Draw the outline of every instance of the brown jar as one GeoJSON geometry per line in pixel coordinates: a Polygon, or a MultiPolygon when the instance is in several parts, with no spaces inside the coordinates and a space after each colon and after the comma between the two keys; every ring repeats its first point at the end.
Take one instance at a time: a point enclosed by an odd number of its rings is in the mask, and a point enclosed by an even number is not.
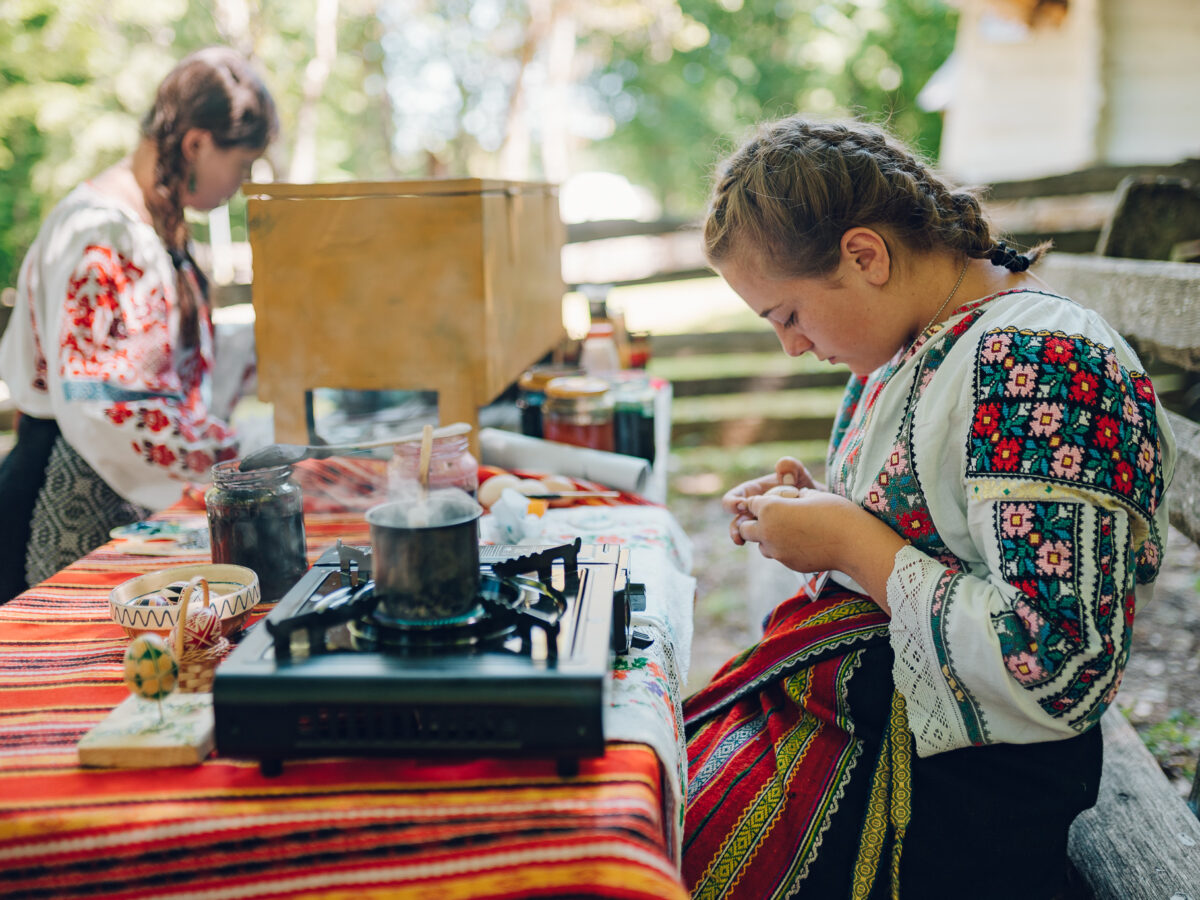
{"type": "Polygon", "coordinates": [[[543,438],[543,409],[546,385],[555,378],[582,375],[582,370],[576,367],[549,365],[538,365],[524,372],[518,381],[518,395],[516,404],[521,413],[521,430],[524,435],[543,438]]]}
{"type": "Polygon", "coordinates": [[[585,376],[555,378],[546,384],[543,408],[543,437],[548,440],[589,448],[610,451],[614,450],[613,401],[609,383],[602,379],[585,376]]]}

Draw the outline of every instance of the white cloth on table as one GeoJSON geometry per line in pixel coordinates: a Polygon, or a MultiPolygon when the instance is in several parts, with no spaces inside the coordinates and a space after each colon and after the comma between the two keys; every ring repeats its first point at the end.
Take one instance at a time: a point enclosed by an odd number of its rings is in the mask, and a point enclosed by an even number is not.
{"type": "MultiPolygon", "coordinates": [[[[687,762],[682,715],[682,689],[686,683],[692,636],[695,580],[690,574],[692,562],[691,541],[673,516],[665,508],[650,506],[586,506],[549,510],[530,525],[520,543],[528,545],[562,544],[579,537],[584,543],[614,544],[629,547],[630,581],[646,585],[646,610],[632,614],[633,626],[653,640],[647,648],[634,648],[614,663],[611,698],[603,719],[606,739],[645,743],[654,749],[662,766],[668,794],[667,822],[678,860],[682,837],[683,795],[687,762]]],[[[500,530],[489,514],[480,520],[480,540],[489,543],[500,541],[500,530]]]]}

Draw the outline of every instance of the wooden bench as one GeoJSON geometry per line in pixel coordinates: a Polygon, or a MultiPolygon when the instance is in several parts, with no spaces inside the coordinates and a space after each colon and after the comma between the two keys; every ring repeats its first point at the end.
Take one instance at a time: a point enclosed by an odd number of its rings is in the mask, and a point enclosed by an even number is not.
{"type": "MultiPolygon", "coordinates": [[[[1071,900],[1200,900],[1200,821],[1170,783],[1123,714],[1114,707],[1102,718],[1105,758],[1098,805],[1079,817],[1071,831],[1069,855],[1073,870],[1071,900]]],[[[1189,372],[1200,372],[1200,264],[1146,261],[1052,252],[1036,271],[1052,288],[1097,311],[1128,338],[1148,365],[1150,360],[1171,364],[1189,372]]],[[[1200,542],[1200,425],[1178,414],[1168,413],[1178,448],[1178,460],[1174,480],[1167,494],[1172,524],[1192,542],[1200,542]]],[[[1200,790],[1200,779],[1191,791],[1193,805],[1200,790]]]]}

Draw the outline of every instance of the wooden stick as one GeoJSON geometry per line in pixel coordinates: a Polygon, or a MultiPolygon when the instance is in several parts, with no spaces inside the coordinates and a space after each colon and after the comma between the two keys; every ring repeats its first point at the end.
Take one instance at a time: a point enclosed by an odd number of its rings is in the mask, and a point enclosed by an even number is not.
{"type": "Polygon", "coordinates": [[[428,490],[429,472],[433,435],[433,426],[426,424],[423,430],[418,472],[422,495],[426,494],[428,490]]]}

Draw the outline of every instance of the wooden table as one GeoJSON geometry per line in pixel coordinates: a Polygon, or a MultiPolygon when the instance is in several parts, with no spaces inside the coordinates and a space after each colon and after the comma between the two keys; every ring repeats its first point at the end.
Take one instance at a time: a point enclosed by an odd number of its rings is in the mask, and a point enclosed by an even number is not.
{"type": "MultiPolygon", "coordinates": [[[[281,777],[264,778],[256,761],[215,756],[199,766],[142,770],[91,770],[78,767],[75,742],[129,694],[121,681],[121,657],[128,638],[109,618],[108,591],[134,575],[170,565],[207,561],[205,557],[134,557],[109,543],[0,608],[0,880],[5,898],[168,897],[477,898],[540,896],[686,898],[674,860],[676,827],[662,761],[647,744],[611,741],[604,756],[583,761],[578,777],[558,777],[553,760],[340,758],[288,762],[281,777]]],[[[358,469],[319,464],[305,470],[310,559],[338,538],[367,543],[361,510],[339,510],[333,498],[356,493],[365,500],[369,482],[358,469]]],[[[193,494],[163,516],[195,516],[201,508],[193,494]]]]}

